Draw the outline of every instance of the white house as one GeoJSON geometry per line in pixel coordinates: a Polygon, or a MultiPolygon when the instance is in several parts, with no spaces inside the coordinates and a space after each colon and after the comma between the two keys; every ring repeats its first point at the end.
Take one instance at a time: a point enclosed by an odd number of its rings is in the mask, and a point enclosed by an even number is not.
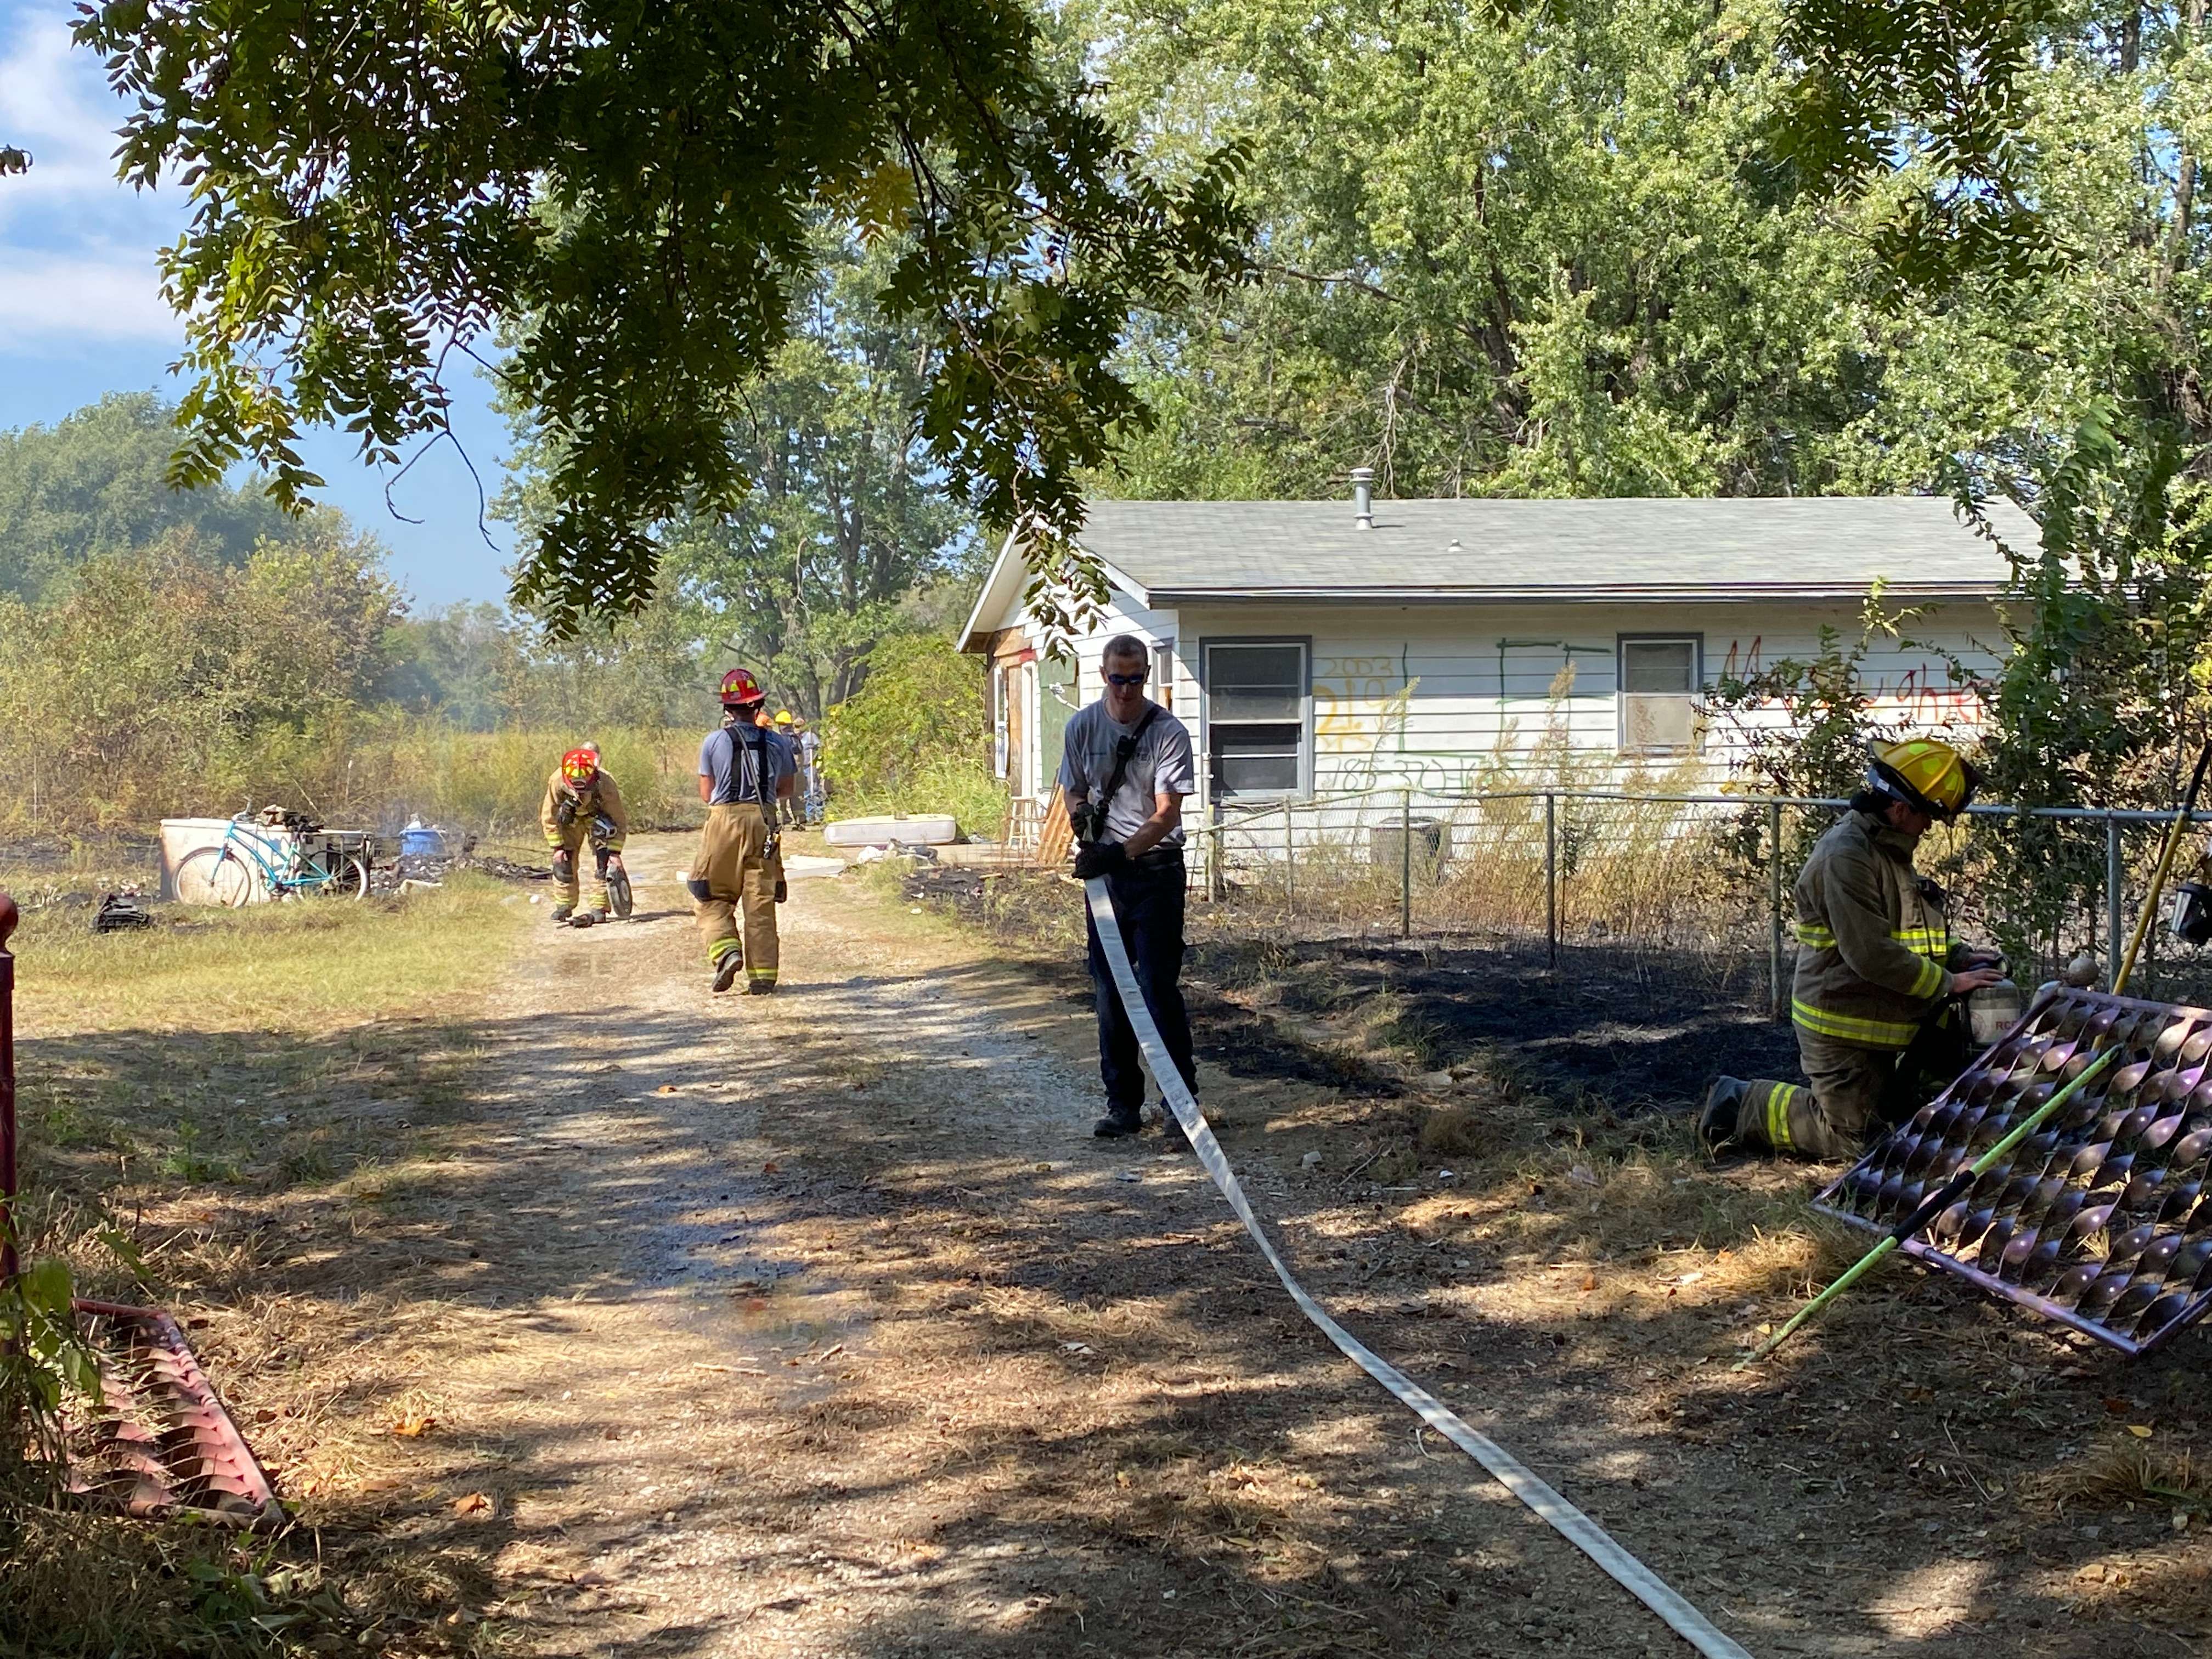
{"type": "MultiPolygon", "coordinates": [[[[1888,717],[1936,731],[1972,720],[1973,700],[1950,679],[1946,653],[1978,670],[1993,667],[2007,559],[1943,500],[1931,497],[1367,501],[1364,483],[1352,501],[1097,501],[1080,539],[1110,579],[1110,604],[1073,646],[1074,661],[1049,659],[1024,600],[1030,575],[1018,540],[1003,547],[963,633],[963,649],[988,655],[1002,770],[1018,802],[1018,823],[1033,826],[1049,799],[1066,715],[1098,694],[1099,650],[1108,636],[1131,632],[1152,646],[1155,696],[1190,724],[1200,754],[1200,813],[1394,783],[1450,795],[1496,779],[1559,731],[1580,757],[1632,767],[1724,771],[1727,738],[1697,718],[1698,703],[1721,676],[1817,653],[1824,625],[1856,644],[1869,590],[1881,582],[1887,608],[1929,607],[1908,630],[1916,646],[1881,641],[1863,665],[1888,717]]],[[[2019,551],[2037,546],[2033,522],[2008,506],[1992,510],[1994,527],[2019,551]]]]}

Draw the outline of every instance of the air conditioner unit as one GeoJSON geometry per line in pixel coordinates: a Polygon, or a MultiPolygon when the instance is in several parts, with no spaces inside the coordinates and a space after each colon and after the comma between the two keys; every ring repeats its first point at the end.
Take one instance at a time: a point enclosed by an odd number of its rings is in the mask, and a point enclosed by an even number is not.
{"type": "Polygon", "coordinates": [[[1694,751],[1698,746],[1701,732],[1695,696],[1681,693],[1621,693],[1623,747],[1632,752],[1694,751]]]}

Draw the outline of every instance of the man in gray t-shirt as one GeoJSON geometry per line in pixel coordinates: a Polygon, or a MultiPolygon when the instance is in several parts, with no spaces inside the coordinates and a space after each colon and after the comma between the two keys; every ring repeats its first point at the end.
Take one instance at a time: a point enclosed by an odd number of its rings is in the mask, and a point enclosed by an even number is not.
{"type": "MultiPolygon", "coordinates": [[[[1078,711],[1067,722],[1059,783],[1079,826],[1098,808],[1097,834],[1078,848],[1074,867],[1079,878],[1104,879],[1136,978],[1175,1067],[1194,1092],[1195,1068],[1188,1021],[1178,982],[1184,951],[1185,874],[1181,802],[1194,791],[1193,750],[1183,724],[1144,696],[1151,654],[1144,641],[1126,634],[1107,642],[1100,672],[1106,688],[1101,700],[1078,711]],[[1124,747],[1129,754],[1118,786],[1111,787],[1124,747]]],[[[1137,1039],[1112,978],[1095,925],[1089,929],[1089,961],[1099,1027],[1102,1079],[1107,1094],[1107,1111],[1093,1129],[1101,1139],[1131,1135],[1140,1128],[1145,1080],[1137,1039]]],[[[1170,1146],[1188,1146],[1172,1109],[1164,1112],[1164,1138],[1170,1146]]]]}

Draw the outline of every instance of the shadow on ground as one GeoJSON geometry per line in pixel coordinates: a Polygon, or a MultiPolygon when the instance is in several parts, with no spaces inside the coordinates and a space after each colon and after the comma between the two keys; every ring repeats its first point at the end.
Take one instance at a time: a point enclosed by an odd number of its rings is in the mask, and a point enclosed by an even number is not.
{"type": "MultiPolygon", "coordinates": [[[[1043,1043],[1068,1013],[1006,963],[958,961],[830,981],[781,1000],[773,1028],[732,1021],[702,1066],[700,1014],[625,1004],[492,1019],[368,1026],[312,1042],[139,1032],[25,1043],[21,1069],[40,1081],[33,1165],[59,1219],[102,1200],[137,1230],[161,1297],[186,1310],[212,1371],[317,1529],[283,1547],[360,1569],[344,1628],[392,1652],[460,1651],[492,1640],[545,1653],[941,1655],[1668,1652],[1665,1631],[1356,1374],[1302,1322],[1188,1165],[1139,1147],[1097,1147],[1038,1117],[1034,1101],[1071,1066],[1043,1043]]],[[[1741,1310],[1669,1291],[1592,1317],[1571,1285],[1509,1319],[1438,1295],[1443,1259],[1395,1205],[1300,1182],[1261,1110],[1238,1113],[1224,1139],[1316,1288],[1377,1348],[1445,1392],[1759,1655],[2151,1652],[2137,1620],[2204,1617],[2203,1568],[2156,1554],[2167,1513],[2058,1514],[2021,1498],[2021,1481],[2107,1420],[2109,1401],[2193,1434],[2207,1404],[2191,1345],[2132,1370],[1903,1274],[1752,1380],[1719,1366],[1741,1310]]],[[[1482,954],[1334,951],[1329,961],[1353,991],[1388,987],[1448,1042],[1510,1053],[1625,1107],[1681,1099],[1705,1068],[1773,1055],[1773,1033],[1679,1003],[1500,970],[1482,954]]],[[[1522,1203],[1523,1143],[1465,1172],[1468,1202],[1522,1203]]],[[[1466,1279],[1535,1267],[1469,1255],[1466,1279]]]]}

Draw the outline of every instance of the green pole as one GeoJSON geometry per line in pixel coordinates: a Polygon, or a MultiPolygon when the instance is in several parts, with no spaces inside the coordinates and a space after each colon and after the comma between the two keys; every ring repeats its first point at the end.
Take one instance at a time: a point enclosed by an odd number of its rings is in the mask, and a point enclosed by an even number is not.
{"type": "Polygon", "coordinates": [[[1965,1170],[1956,1174],[1850,1268],[1731,1369],[1741,1370],[1771,1354],[1794,1333],[1893,1249],[1963,1194],[1977,1178],[2008,1154],[2109,1064],[2121,1050],[2118,1044],[2100,1055],[1965,1170]]]}

